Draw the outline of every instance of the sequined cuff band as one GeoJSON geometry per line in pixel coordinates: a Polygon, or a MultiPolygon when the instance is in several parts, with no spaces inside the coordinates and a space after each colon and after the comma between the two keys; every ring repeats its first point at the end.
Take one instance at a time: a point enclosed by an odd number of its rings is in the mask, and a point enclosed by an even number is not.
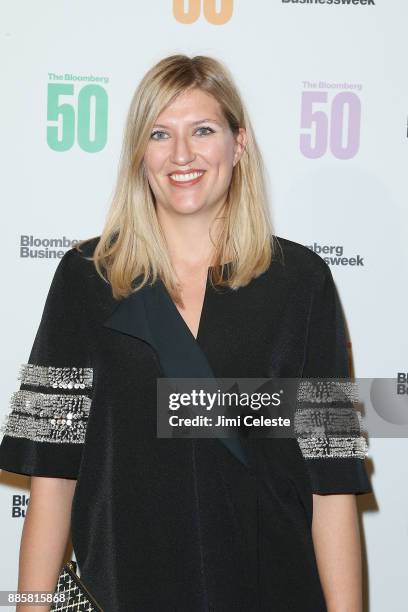
{"type": "Polygon", "coordinates": [[[18,378],[22,380],[22,384],[55,388],[74,389],[82,389],[92,387],[93,379],[93,368],[69,367],[58,367],[37,365],[28,363],[21,366],[18,378]]]}
{"type": "Polygon", "coordinates": [[[6,415],[4,424],[0,429],[7,435],[15,437],[22,437],[34,441],[64,443],[84,443],[86,428],[91,403],[91,399],[84,395],[58,394],[43,393],[23,390],[19,390],[13,394],[11,401],[11,411],[6,415]]]}
{"type": "Polygon", "coordinates": [[[306,459],[321,458],[357,458],[364,459],[367,454],[368,450],[366,439],[362,436],[357,437],[313,436],[305,438],[298,438],[298,442],[304,458],[306,459]]]}

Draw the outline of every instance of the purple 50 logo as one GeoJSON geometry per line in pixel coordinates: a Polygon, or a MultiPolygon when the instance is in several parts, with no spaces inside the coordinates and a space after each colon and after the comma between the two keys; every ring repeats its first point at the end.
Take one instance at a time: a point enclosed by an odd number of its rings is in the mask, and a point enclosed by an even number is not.
{"type": "Polygon", "coordinates": [[[342,159],[349,159],[355,156],[359,149],[360,140],[361,106],[360,98],[353,92],[339,92],[328,102],[328,91],[313,91],[302,92],[301,107],[301,129],[305,130],[300,136],[300,151],[305,157],[313,159],[322,157],[329,149],[335,158],[342,159]],[[321,108],[316,108],[318,104],[321,108]]]}

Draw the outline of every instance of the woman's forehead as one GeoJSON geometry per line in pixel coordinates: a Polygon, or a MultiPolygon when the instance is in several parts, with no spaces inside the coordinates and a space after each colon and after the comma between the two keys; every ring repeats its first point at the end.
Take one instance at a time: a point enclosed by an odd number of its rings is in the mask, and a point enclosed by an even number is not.
{"type": "Polygon", "coordinates": [[[174,98],[159,114],[155,123],[161,123],[164,128],[166,122],[177,121],[182,120],[187,123],[199,123],[205,120],[212,120],[215,122],[223,122],[224,120],[220,104],[213,96],[199,89],[194,89],[183,92],[174,98]]]}

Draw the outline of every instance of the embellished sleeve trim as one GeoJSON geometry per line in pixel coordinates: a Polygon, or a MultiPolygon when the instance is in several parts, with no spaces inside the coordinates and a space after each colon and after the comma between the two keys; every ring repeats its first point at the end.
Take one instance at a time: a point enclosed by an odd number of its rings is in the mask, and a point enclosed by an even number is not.
{"type": "Polygon", "coordinates": [[[2,430],[6,435],[25,438],[36,442],[67,443],[84,443],[87,422],[91,401],[87,396],[66,394],[51,394],[24,390],[20,390],[13,394],[11,401],[11,411],[6,416],[6,420],[2,430]]]}
{"type": "Polygon", "coordinates": [[[93,380],[93,368],[69,367],[64,367],[42,366],[29,363],[27,364],[22,364],[18,377],[23,384],[48,387],[52,388],[77,389],[91,388],[93,380]]]}
{"type": "Polygon", "coordinates": [[[21,381],[20,389],[11,396],[10,409],[1,428],[5,435],[16,438],[23,438],[35,442],[80,444],[84,443],[87,424],[92,400],[87,394],[78,391],[91,389],[93,381],[93,369],[88,367],[56,367],[29,363],[22,364],[18,377],[21,381]]]}
{"type": "Polygon", "coordinates": [[[309,473],[313,493],[323,494],[342,493],[350,493],[359,494],[372,492],[364,461],[368,452],[368,445],[361,426],[361,413],[355,406],[359,400],[358,388],[356,383],[347,379],[310,379],[300,381],[297,397],[297,409],[295,415],[295,428],[298,443],[309,473]]]}
{"type": "Polygon", "coordinates": [[[306,459],[323,458],[348,458],[352,457],[362,459],[366,457],[368,450],[366,439],[362,436],[357,437],[349,436],[344,437],[326,436],[312,436],[307,438],[298,438],[298,442],[304,458],[306,459]]]}

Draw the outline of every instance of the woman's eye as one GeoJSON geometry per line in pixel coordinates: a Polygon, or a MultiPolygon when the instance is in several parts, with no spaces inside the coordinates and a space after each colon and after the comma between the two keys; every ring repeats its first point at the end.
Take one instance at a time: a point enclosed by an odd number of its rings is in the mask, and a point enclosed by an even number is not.
{"type": "MultiPolygon", "coordinates": [[[[212,128],[208,127],[200,127],[202,128],[198,128],[197,132],[201,131],[202,130],[207,130],[207,135],[209,133],[214,133],[214,130],[212,128]]],[[[202,134],[202,135],[206,135],[206,134],[202,134]]]]}
{"type": "Polygon", "coordinates": [[[166,133],[162,131],[154,131],[151,135],[151,139],[156,140],[160,140],[164,138],[159,137],[162,135],[166,136],[166,133]]]}

